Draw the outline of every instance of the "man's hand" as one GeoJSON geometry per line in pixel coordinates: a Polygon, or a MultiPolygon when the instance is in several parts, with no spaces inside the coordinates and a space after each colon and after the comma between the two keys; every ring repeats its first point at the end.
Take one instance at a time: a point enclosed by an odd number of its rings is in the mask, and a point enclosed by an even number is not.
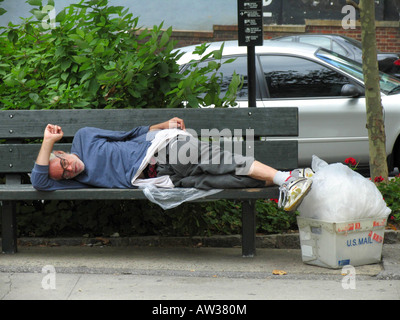
{"type": "Polygon", "coordinates": [[[186,130],[185,125],[183,120],[177,117],[175,117],[171,119],[162,123],[150,126],[150,131],[155,130],[169,129],[176,128],[184,130],[186,130]]]}
{"type": "Polygon", "coordinates": [[[45,129],[44,134],[42,145],[37,158],[36,163],[40,165],[49,165],[49,160],[54,144],[58,141],[63,137],[63,132],[60,126],[49,124],[48,124],[45,129]]]}
{"type": "Polygon", "coordinates": [[[56,125],[48,124],[45,129],[44,134],[44,140],[55,143],[55,142],[60,141],[64,134],[60,126],[56,125]]]}

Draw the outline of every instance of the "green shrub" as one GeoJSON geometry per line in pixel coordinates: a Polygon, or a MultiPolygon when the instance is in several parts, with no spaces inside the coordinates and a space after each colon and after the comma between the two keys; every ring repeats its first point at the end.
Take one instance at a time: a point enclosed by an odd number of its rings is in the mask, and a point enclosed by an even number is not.
{"type": "MultiPolygon", "coordinates": [[[[50,237],[65,236],[81,236],[85,234],[92,236],[109,236],[117,232],[122,236],[142,236],[149,235],[172,236],[192,236],[240,234],[242,225],[241,202],[221,200],[213,202],[199,204],[195,203],[185,203],[176,208],[164,211],[159,206],[148,201],[38,201],[18,202],[18,236],[50,237]]],[[[257,212],[257,232],[267,234],[296,230],[296,215],[277,208],[276,203],[268,200],[258,200],[256,204],[257,212]]]]}
{"type": "Polygon", "coordinates": [[[387,205],[392,211],[389,217],[389,222],[390,222],[399,226],[400,224],[400,204],[399,200],[400,194],[400,175],[399,175],[388,181],[383,181],[376,184],[383,197],[387,205]]]}
{"type": "MultiPolygon", "coordinates": [[[[56,15],[56,28],[51,28],[44,22],[46,18],[41,0],[27,0],[34,7],[31,11],[34,15],[18,25],[9,24],[0,34],[0,108],[5,109],[108,108],[152,108],[179,107],[186,101],[191,108],[201,105],[229,106],[235,104],[236,89],[241,83],[239,76],[235,76],[225,97],[219,98],[221,76],[218,71],[222,63],[213,62],[203,69],[193,65],[184,74],[180,74],[177,61],[181,55],[178,50],[174,50],[175,41],[171,41],[172,27],[162,31],[163,23],[149,30],[138,28],[138,18],[121,6],[108,6],[108,0],[88,0],[68,6],[56,15]]],[[[220,60],[222,48],[207,55],[203,60],[212,57],[220,60]]],[[[207,46],[203,45],[198,48],[199,53],[203,53],[207,46]]],[[[54,0],[48,0],[47,6],[54,6],[54,0]]]]}

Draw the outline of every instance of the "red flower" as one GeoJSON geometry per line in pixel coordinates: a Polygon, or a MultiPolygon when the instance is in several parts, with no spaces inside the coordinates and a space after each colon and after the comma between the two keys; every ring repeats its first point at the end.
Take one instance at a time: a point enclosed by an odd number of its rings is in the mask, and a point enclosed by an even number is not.
{"type": "Polygon", "coordinates": [[[346,159],[345,162],[346,164],[350,164],[352,166],[356,166],[357,164],[357,162],[354,158],[350,157],[346,159]]]}
{"type": "Polygon", "coordinates": [[[374,182],[380,182],[384,181],[384,178],[381,176],[377,177],[375,177],[374,180],[374,182]]]}
{"type": "Polygon", "coordinates": [[[270,201],[272,201],[276,203],[280,202],[279,201],[278,199],[270,199],[270,201]]]}

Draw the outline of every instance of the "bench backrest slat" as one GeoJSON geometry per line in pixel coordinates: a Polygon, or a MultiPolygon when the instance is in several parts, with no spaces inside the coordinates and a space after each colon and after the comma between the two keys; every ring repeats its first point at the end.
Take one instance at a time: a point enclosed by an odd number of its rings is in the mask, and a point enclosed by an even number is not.
{"type": "Polygon", "coordinates": [[[244,130],[250,128],[255,130],[255,135],[262,136],[298,136],[297,117],[297,108],[256,108],[252,109],[244,108],[216,109],[210,108],[208,109],[131,109],[115,110],[105,109],[97,110],[93,109],[85,110],[30,110],[24,111],[10,110],[0,111],[0,138],[42,138],[45,126],[50,123],[62,126],[65,136],[70,137],[74,135],[77,130],[83,127],[96,127],[104,129],[127,131],[137,126],[144,125],[149,125],[165,121],[175,116],[184,119],[187,127],[196,130],[199,134],[201,129],[210,128],[222,129],[227,128],[244,130]]]}
{"type": "MultiPolygon", "coordinates": [[[[6,139],[6,143],[0,144],[0,173],[17,173],[30,172],[33,166],[40,147],[40,143],[29,144],[25,143],[19,144],[20,140],[42,138],[45,127],[48,123],[58,124],[63,128],[64,137],[71,138],[80,128],[88,126],[106,129],[127,131],[137,126],[156,124],[167,120],[175,116],[184,119],[187,129],[195,130],[200,137],[203,129],[216,129],[220,131],[224,129],[230,129],[236,135],[233,129],[241,130],[244,136],[247,129],[253,129],[255,137],[293,137],[298,136],[298,108],[284,108],[256,108],[252,109],[244,108],[216,109],[157,109],[83,110],[8,110],[0,112],[0,139],[6,139]]],[[[254,154],[255,158],[278,169],[289,169],[297,166],[297,139],[290,139],[279,141],[262,141],[256,139],[253,150],[246,150],[246,142],[241,142],[243,149],[232,147],[233,151],[242,150],[242,154],[254,154]]],[[[63,143],[55,145],[55,150],[69,151],[70,144],[63,143]]]]}
{"type": "MultiPolygon", "coordinates": [[[[221,146],[227,148],[228,150],[246,155],[250,155],[263,162],[272,166],[278,167],[281,169],[286,168],[288,169],[296,167],[297,155],[297,145],[296,141],[254,141],[254,154],[252,150],[246,149],[246,142],[233,143],[229,142],[225,143],[221,141],[221,146]]],[[[14,173],[15,172],[30,172],[34,165],[34,162],[41,146],[37,144],[21,145],[6,144],[8,145],[0,145],[0,154],[2,155],[0,159],[0,172],[14,173]]],[[[66,152],[70,152],[71,144],[56,144],[53,150],[62,150],[66,152]]]]}

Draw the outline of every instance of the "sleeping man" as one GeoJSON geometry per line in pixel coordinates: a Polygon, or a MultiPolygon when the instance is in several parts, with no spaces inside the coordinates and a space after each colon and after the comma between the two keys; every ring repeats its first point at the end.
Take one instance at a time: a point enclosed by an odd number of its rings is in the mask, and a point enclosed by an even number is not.
{"type": "Polygon", "coordinates": [[[62,127],[48,123],[45,129],[42,144],[31,175],[32,185],[38,190],[47,191],[93,187],[108,188],[136,188],[144,181],[166,188],[178,187],[203,189],[256,188],[277,184],[281,190],[279,205],[287,211],[295,210],[309,191],[313,182],[309,179],[312,169],[297,169],[291,172],[279,171],[252,158],[229,152],[213,144],[199,140],[188,133],[183,120],[176,117],[167,121],[149,126],[140,126],[128,131],[114,131],[88,127],[78,130],[74,137],[70,153],[59,151],[53,151],[54,144],[63,137],[62,127]],[[195,151],[192,156],[187,156],[187,150],[195,151]]]}

